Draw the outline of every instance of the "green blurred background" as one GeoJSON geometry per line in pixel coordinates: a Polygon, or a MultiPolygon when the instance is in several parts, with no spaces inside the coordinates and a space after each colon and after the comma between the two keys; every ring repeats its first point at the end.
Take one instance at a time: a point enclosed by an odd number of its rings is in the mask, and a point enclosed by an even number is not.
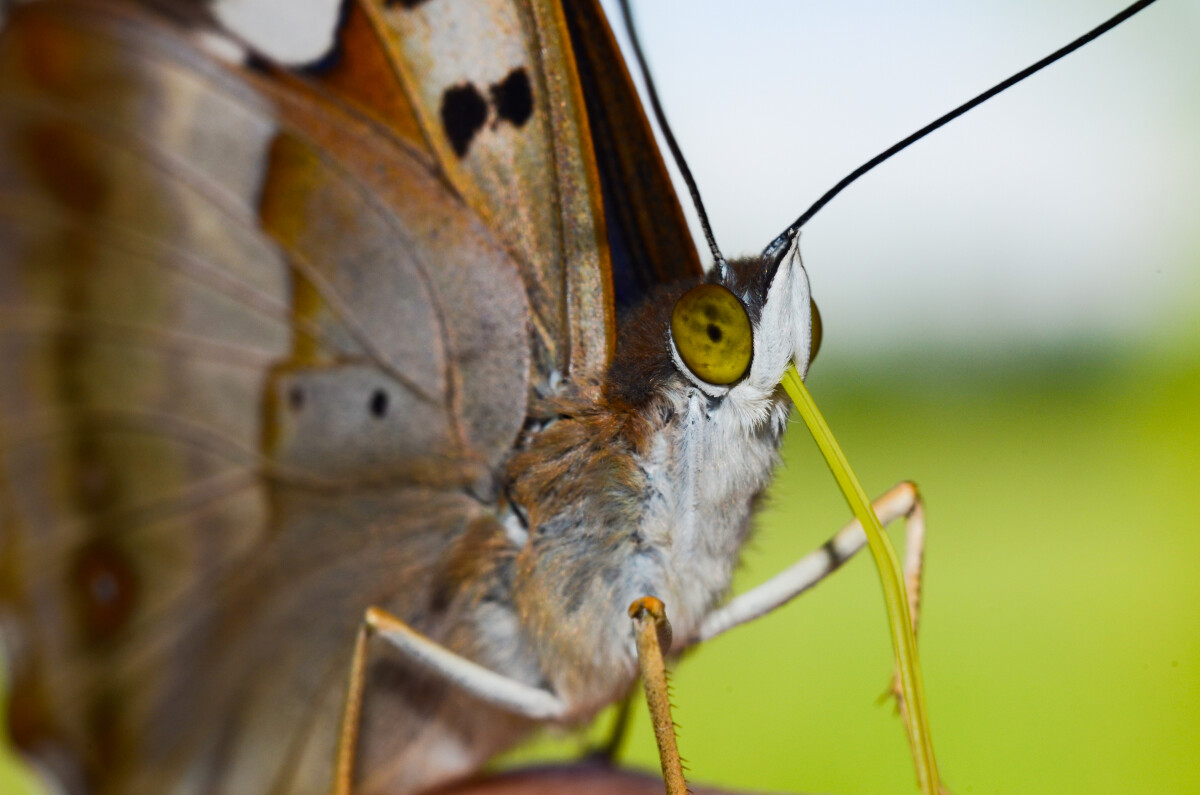
{"type": "MultiPolygon", "coordinates": [[[[910,150],[844,194],[812,222],[804,236],[805,259],[825,320],[826,342],[808,383],[869,492],[879,493],[901,479],[917,480],[927,501],[929,528],[921,649],[934,736],[943,778],[955,793],[1200,792],[1200,58],[1195,51],[1200,15],[1197,4],[1166,0],[1130,24],[910,150]]],[[[730,253],[756,250],[839,177],[902,136],[1114,13],[1122,2],[775,2],[635,3],[660,91],[704,193],[719,238],[730,253]]],[[[916,791],[901,722],[877,698],[887,683],[892,661],[880,590],[870,559],[863,556],[793,605],[698,649],[678,664],[674,682],[681,747],[695,780],[753,790],[860,793],[916,791]]],[[[802,426],[796,427],[735,589],[753,586],[818,545],[846,521],[849,513],[802,426]]],[[[648,720],[640,705],[623,755],[631,765],[657,766],[648,720]]],[[[578,753],[580,738],[541,741],[509,762],[578,753]]],[[[21,793],[14,768],[0,765],[0,793],[21,793]]]]}

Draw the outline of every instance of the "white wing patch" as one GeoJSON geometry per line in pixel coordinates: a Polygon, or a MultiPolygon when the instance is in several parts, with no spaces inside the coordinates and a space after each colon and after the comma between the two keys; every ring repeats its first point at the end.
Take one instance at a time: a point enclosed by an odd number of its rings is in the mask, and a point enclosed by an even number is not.
{"type": "Polygon", "coordinates": [[[271,60],[285,66],[297,66],[313,63],[328,54],[334,46],[343,0],[216,0],[212,5],[212,12],[220,24],[247,44],[250,48],[271,60]]]}

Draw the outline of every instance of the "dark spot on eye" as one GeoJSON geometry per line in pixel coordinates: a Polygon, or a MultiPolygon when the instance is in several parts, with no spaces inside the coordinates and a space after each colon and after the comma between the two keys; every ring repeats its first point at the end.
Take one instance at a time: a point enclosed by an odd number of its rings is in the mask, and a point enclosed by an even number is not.
{"type": "Polygon", "coordinates": [[[454,151],[459,158],[463,157],[468,150],[471,142],[486,122],[488,111],[487,102],[476,87],[468,82],[448,89],[443,93],[440,114],[443,127],[454,151]]]}
{"type": "Polygon", "coordinates": [[[123,627],[133,610],[136,600],[137,583],[132,567],[119,550],[103,540],[95,540],[87,544],[79,553],[72,568],[70,576],[83,635],[91,642],[102,642],[110,638],[123,627]]]}
{"type": "Polygon", "coordinates": [[[497,111],[498,118],[508,121],[518,128],[524,125],[533,114],[533,99],[530,81],[524,68],[518,68],[511,71],[504,80],[490,87],[491,99],[497,111]]]}
{"type": "Polygon", "coordinates": [[[383,389],[378,389],[373,392],[371,397],[369,406],[371,414],[377,418],[381,418],[385,416],[387,412],[389,402],[387,393],[383,389]]]}
{"type": "Polygon", "coordinates": [[[296,385],[291,387],[288,394],[288,400],[290,408],[294,411],[298,411],[304,406],[305,400],[305,396],[304,392],[300,386],[296,385]]]}
{"type": "Polygon", "coordinates": [[[719,309],[711,304],[706,304],[703,308],[703,312],[706,319],[712,321],[719,319],[720,315],[719,309]]]}
{"type": "Polygon", "coordinates": [[[707,325],[706,330],[707,335],[712,342],[716,343],[720,342],[723,336],[721,329],[716,325],[711,323],[707,325]]]}

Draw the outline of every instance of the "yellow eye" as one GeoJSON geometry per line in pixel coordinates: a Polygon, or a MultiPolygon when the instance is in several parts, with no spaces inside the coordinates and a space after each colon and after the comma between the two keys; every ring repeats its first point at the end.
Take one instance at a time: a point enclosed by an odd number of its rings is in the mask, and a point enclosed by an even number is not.
{"type": "Polygon", "coordinates": [[[713,284],[705,284],[690,290],[679,299],[674,308],[671,321],[672,338],[681,358],[694,375],[708,383],[721,385],[733,383],[742,377],[750,366],[752,351],[752,333],[749,318],[740,300],[725,287],[713,284]]]}

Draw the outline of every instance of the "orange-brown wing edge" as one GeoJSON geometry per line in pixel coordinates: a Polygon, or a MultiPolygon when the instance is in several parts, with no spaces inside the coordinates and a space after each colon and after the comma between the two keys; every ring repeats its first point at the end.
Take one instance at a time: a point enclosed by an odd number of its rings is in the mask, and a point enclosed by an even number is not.
{"type": "Polygon", "coordinates": [[[583,97],[586,101],[594,151],[604,195],[609,238],[614,257],[613,269],[617,305],[624,305],[645,294],[653,285],[701,275],[702,268],[681,206],[634,85],[609,24],[596,0],[565,3],[583,97]]]}

